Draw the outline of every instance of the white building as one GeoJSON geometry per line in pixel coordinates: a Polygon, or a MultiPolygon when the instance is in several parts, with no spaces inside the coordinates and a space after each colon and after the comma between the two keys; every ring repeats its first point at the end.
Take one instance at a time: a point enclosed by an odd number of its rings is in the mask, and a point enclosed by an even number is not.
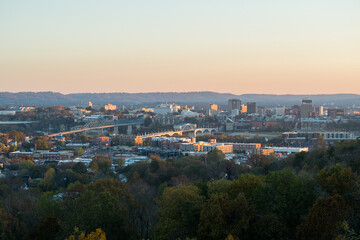
{"type": "Polygon", "coordinates": [[[16,111],[0,111],[0,115],[15,115],[16,113],[16,111]]]}
{"type": "Polygon", "coordinates": [[[273,149],[275,154],[279,155],[279,154],[283,155],[287,155],[295,153],[306,152],[307,152],[310,150],[306,147],[301,148],[293,147],[266,147],[262,149],[273,149]]]}
{"type": "Polygon", "coordinates": [[[180,106],[172,104],[161,104],[159,105],[154,108],[154,112],[155,114],[164,115],[171,114],[175,112],[178,112],[180,108],[180,106]]]}
{"type": "Polygon", "coordinates": [[[285,106],[281,105],[278,105],[275,109],[275,115],[278,116],[284,116],[285,114],[285,106]]]}
{"type": "Polygon", "coordinates": [[[240,114],[240,110],[238,109],[232,109],[231,112],[231,116],[235,116],[234,117],[239,115],[240,114]]]}
{"type": "Polygon", "coordinates": [[[71,107],[69,113],[73,114],[75,116],[84,116],[91,113],[91,111],[86,110],[86,109],[74,107],[71,107]]]}
{"type": "Polygon", "coordinates": [[[82,120],[85,122],[92,122],[109,121],[113,121],[118,120],[118,116],[108,115],[93,115],[89,116],[85,116],[82,120]]]}
{"type": "Polygon", "coordinates": [[[191,110],[185,109],[183,111],[182,109],[181,115],[184,117],[199,117],[199,113],[190,111],[191,110]]]}
{"type": "Polygon", "coordinates": [[[147,156],[133,156],[131,157],[125,157],[125,161],[124,165],[127,166],[140,161],[145,161],[147,160],[147,156]]]}

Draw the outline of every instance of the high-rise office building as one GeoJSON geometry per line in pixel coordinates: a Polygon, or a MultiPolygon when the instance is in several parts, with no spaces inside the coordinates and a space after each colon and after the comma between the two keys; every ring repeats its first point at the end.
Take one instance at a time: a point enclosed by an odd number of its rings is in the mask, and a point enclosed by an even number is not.
{"type": "Polygon", "coordinates": [[[210,110],[217,111],[218,111],[218,105],[216,104],[210,104],[210,110]]]}
{"type": "Polygon", "coordinates": [[[300,114],[301,118],[309,118],[313,108],[312,107],[312,100],[307,99],[303,99],[301,105],[300,110],[300,114]]]}
{"type": "Polygon", "coordinates": [[[325,115],[324,114],[324,111],[323,106],[315,106],[314,109],[315,115],[316,117],[321,116],[325,115]]]}
{"type": "Polygon", "coordinates": [[[247,106],[243,104],[242,106],[241,104],[241,113],[244,114],[242,113],[247,113],[247,106]]]}
{"type": "Polygon", "coordinates": [[[345,111],[344,109],[332,108],[333,109],[328,108],[327,111],[327,116],[333,118],[335,118],[339,116],[343,116],[345,115],[345,111]]]}
{"type": "Polygon", "coordinates": [[[247,102],[247,113],[250,114],[256,114],[257,112],[257,106],[256,102],[247,102]]]}
{"type": "Polygon", "coordinates": [[[217,115],[218,113],[218,105],[216,104],[210,104],[210,109],[208,111],[208,115],[210,116],[217,115]]]}
{"type": "Polygon", "coordinates": [[[229,99],[228,102],[228,111],[230,112],[235,109],[239,110],[240,112],[241,110],[241,100],[239,99],[229,99]]]}

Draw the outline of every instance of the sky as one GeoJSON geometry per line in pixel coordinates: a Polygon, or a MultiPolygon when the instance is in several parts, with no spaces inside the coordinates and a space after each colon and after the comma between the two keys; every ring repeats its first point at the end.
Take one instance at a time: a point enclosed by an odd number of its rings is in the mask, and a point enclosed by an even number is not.
{"type": "Polygon", "coordinates": [[[13,0],[0,2],[0,91],[20,92],[25,91],[52,91],[64,93],[91,92],[153,92],[212,91],[238,94],[249,93],[296,94],[360,93],[360,0],[304,0],[300,1],[278,0],[180,0],[103,0],[13,0]]]}

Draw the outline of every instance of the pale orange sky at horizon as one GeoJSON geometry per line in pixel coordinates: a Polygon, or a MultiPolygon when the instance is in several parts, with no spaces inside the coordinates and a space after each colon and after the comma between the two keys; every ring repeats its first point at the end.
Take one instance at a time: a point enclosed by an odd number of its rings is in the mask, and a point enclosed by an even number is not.
{"type": "Polygon", "coordinates": [[[154,2],[136,1],[130,3],[126,1],[109,1],[105,3],[89,0],[73,1],[28,1],[23,0],[0,3],[0,35],[2,43],[0,47],[0,75],[1,91],[19,92],[24,91],[51,91],[65,93],[90,92],[161,92],[210,91],[239,94],[250,93],[273,94],[303,94],[360,93],[360,13],[360,2],[355,0],[343,2],[330,0],[292,2],[276,0],[271,3],[264,0],[223,2],[207,0],[172,2],[159,0],[154,2]]]}

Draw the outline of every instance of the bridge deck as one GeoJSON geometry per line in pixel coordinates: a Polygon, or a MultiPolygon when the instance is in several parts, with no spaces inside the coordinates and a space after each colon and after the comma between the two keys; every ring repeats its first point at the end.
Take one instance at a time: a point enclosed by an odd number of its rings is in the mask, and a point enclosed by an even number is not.
{"type": "Polygon", "coordinates": [[[69,131],[61,132],[47,135],[48,137],[52,137],[60,135],[64,135],[69,134],[76,133],[93,130],[96,129],[100,129],[116,127],[121,126],[138,125],[140,125],[144,123],[142,122],[129,122],[125,123],[117,123],[109,125],[97,126],[86,128],[82,128],[69,131]]]}

